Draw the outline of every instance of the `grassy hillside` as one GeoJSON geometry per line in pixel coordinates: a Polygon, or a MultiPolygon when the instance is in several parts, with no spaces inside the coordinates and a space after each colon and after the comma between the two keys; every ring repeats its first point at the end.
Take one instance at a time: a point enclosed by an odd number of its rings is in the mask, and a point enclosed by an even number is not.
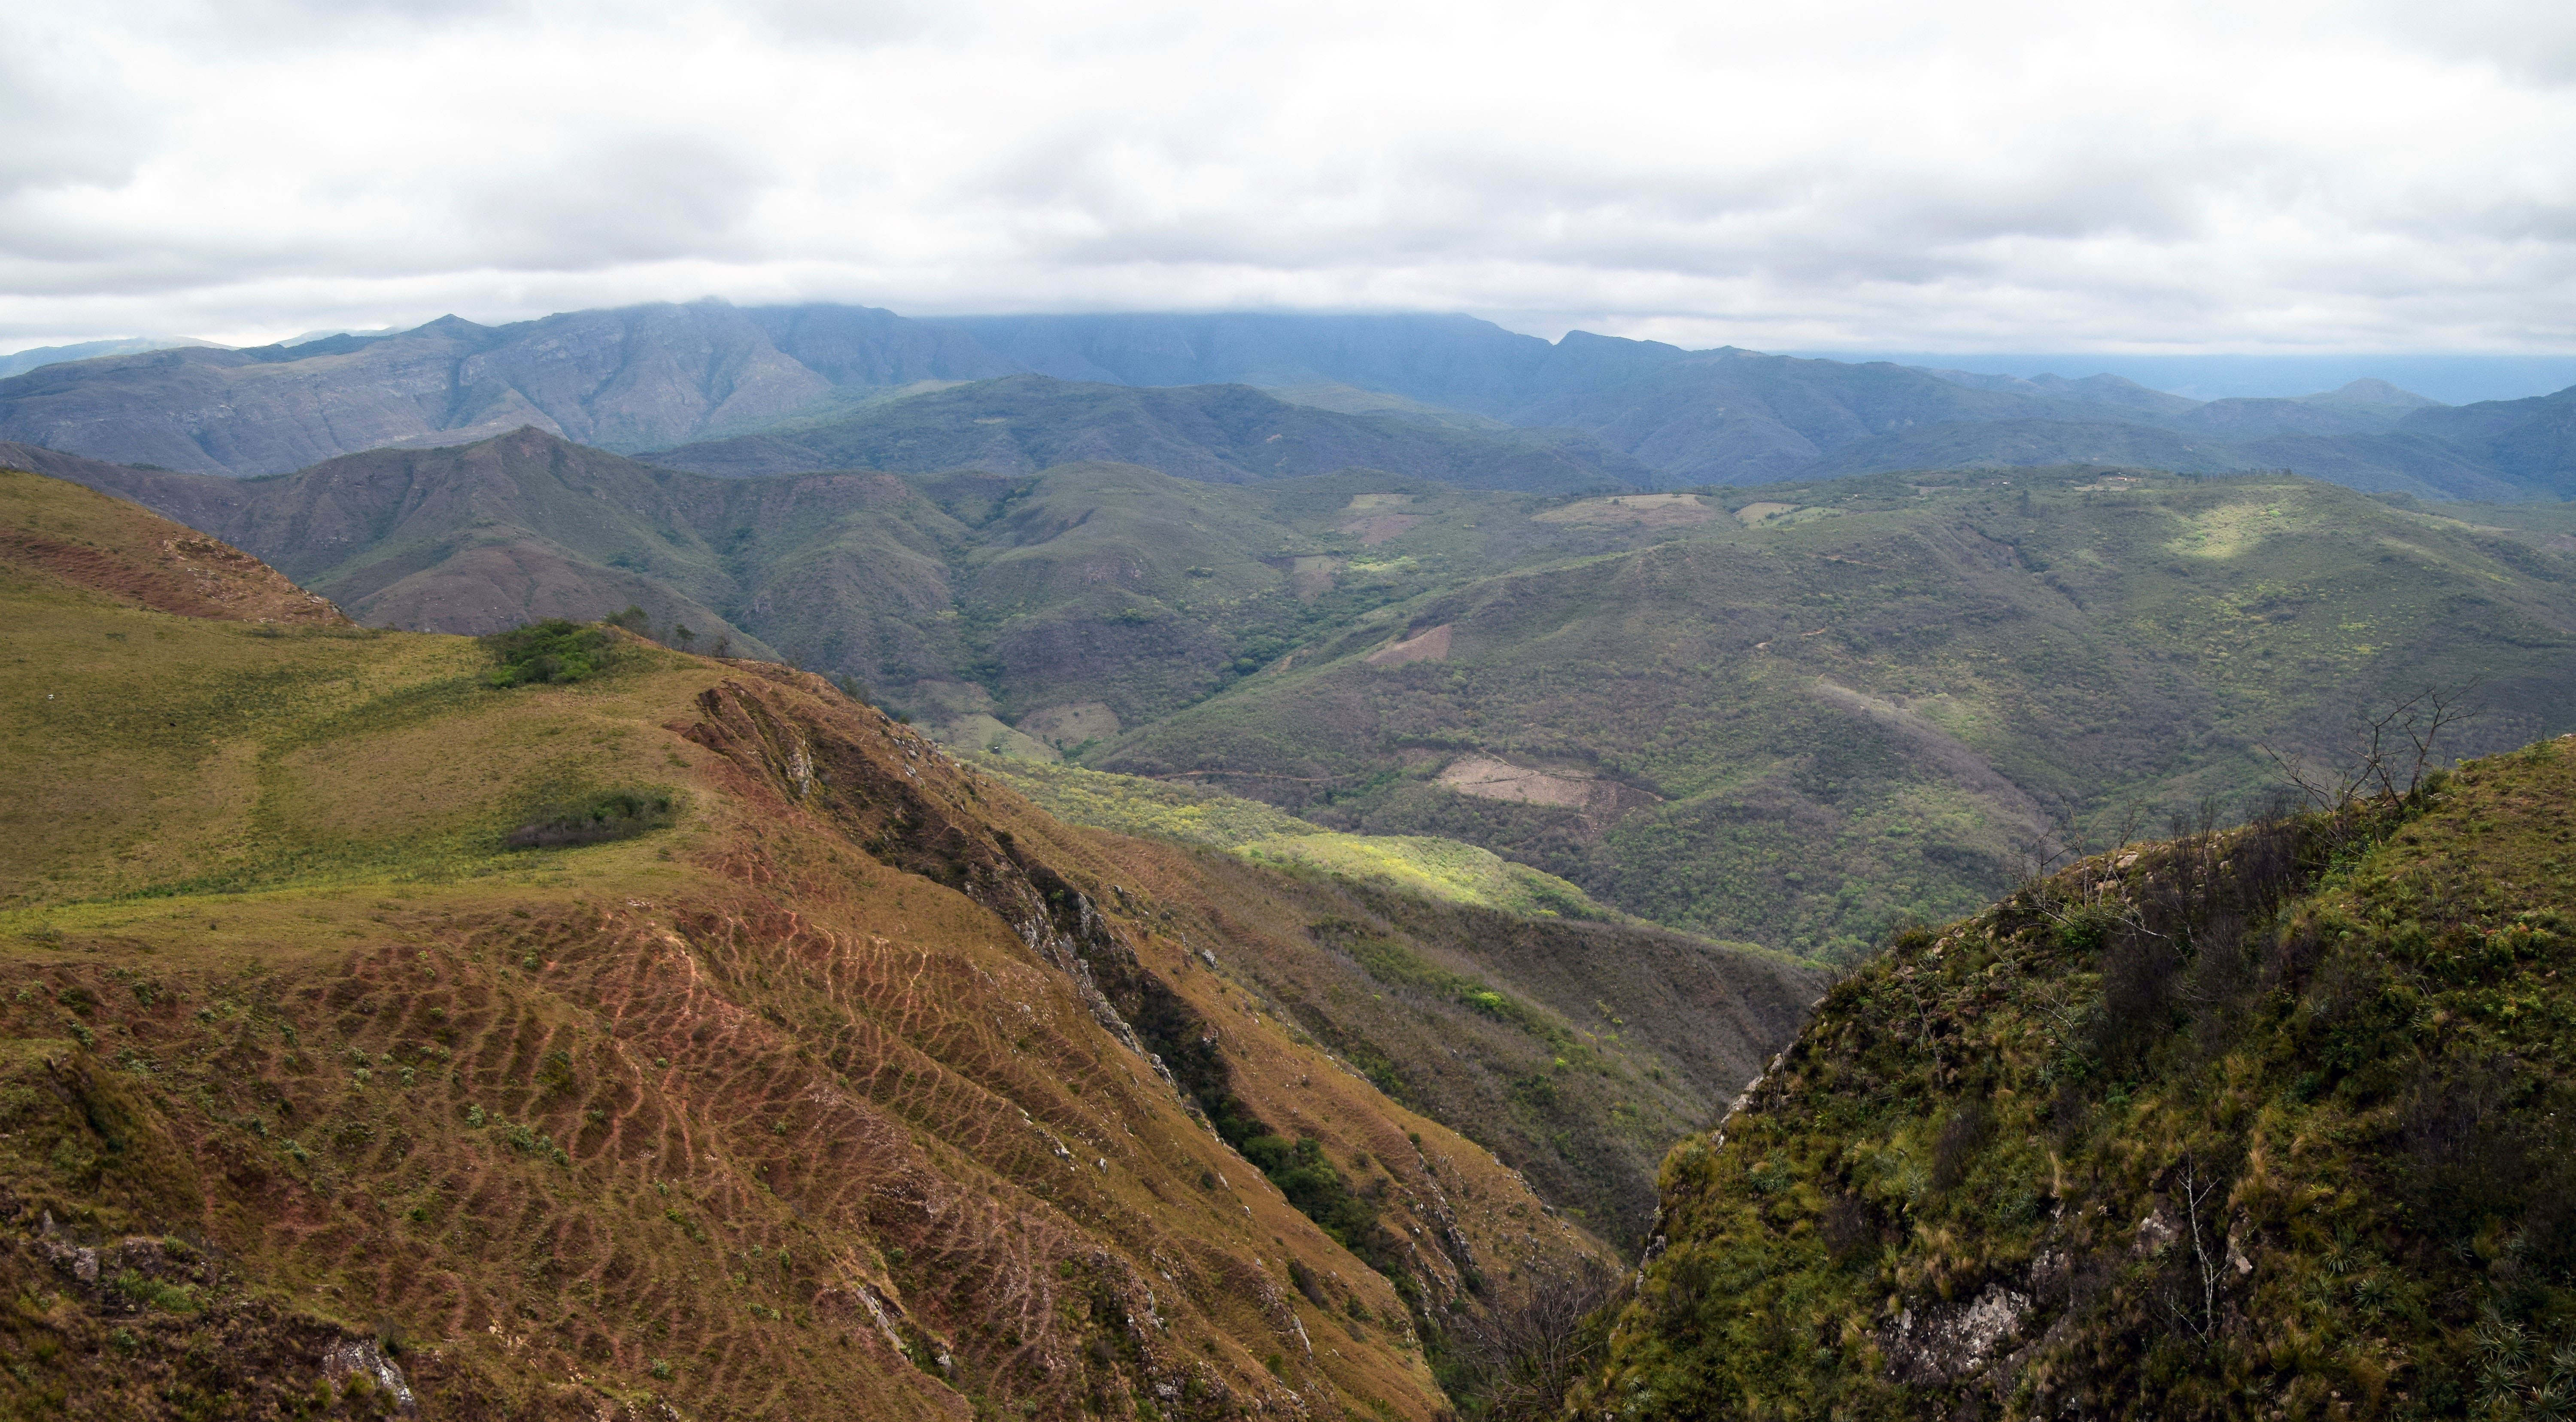
{"type": "Polygon", "coordinates": [[[1427,898],[1511,913],[1614,922],[1623,916],[1599,906],[1572,884],[1466,844],[1429,837],[1372,837],[1333,832],[1267,805],[1201,787],[993,757],[983,766],[1062,821],[1134,835],[1148,835],[1231,850],[1251,862],[1301,866],[1339,877],[1374,882],[1427,898]]]}
{"type": "MultiPolygon", "coordinates": [[[[7,595],[12,800],[4,823],[11,1135],[0,1151],[21,1309],[8,1324],[14,1406],[53,1401],[88,1416],[264,1404],[385,1351],[446,1415],[646,1409],[660,1395],[698,1416],[855,1406],[882,1414],[975,1410],[1226,1412],[1272,1396],[1422,1415],[1438,1404],[1405,1301],[1207,1130],[1108,1025],[1122,1020],[1084,981],[1179,982],[1154,1000],[1170,1022],[1225,1020],[1233,1051],[1211,1069],[1240,1116],[1310,1130],[1376,1211],[1457,1210],[1538,1218],[1537,1202],[1486,1156],[1335,1068],[1152,930],[1159,908],[1065,917],[1107,861],[828,688],[629,645],[613,673],[571,686],[491,690],[481,649],[463,639],[266,629],[127,610],[14,564],[7,595]],[[509,850],[512,827],[571,821],[621,787],[680,806],[672,827],[577,848],[509,850]]],[[[1448,1279],[1534,1257],[1472,1222],[1391,1273],[1448,1279]]],[[[1541,1251],[1595,1247],[1552,1225],[1541,1251]]]]}
{"type": "Polygon", "coordinates": [[[239,540],[366,619],[486,629],[534,615],[593,617],[640,602],[657,637],[784,654],[859,682],[951,744],[1215,786],[1289,809],[1328,829],[1465,841],[1572,882],[1603,904],[1680,928],[1802,955],[1851,955],[1901,921],[1959,914],[2007,885],[2015,863],[2080,819],[2245,793],[2267,773],[2262,746],[2306,746],[2383,692],[2477,678],[2497,745],[2564,729],[2575,697],[2576,549],[2542,506],[2403,505],[2278,475],[2209,481],[2097,468],[1928,472],[1741,490],[1571,499],[1462,489],[1366,470],[1230,487],[1103,463],[1060,466],[1033,476],[826,474],[730,481],[653,468],[528,432],[460,450],[375,453],[248,485],[52,458],[72,474],[239,540]]]}
{"type": "Polygon", "coordinates": [[[1931,1415],[2309,1418],[2562,1416],[2576,1383],[2576,1001],[2568,974],[2576,965],[2576,737],[2464,765],[2413,797],[2122,849],[2030,886],[1978,916],[1914,935],[1844,982],[1720,1130],[1679,1145],[1665,1165],[1661,1244],[1568,1415],[1917,1417],[1931,1415]]]}
{"type": "MultiPolygon", "coordinates": [[[[1685,1060],[1578,1051],[1563,1110],[1478,1134],[1529,1157],[1531,1176],[1379,1089],[1373,1074],[1449,1112],[1574,1033],[1553,1003],[1602,1001],[1603,981],[1491,979],[1511,995],[1482,1050],[1430,1062],[1418,1030],[1361,1065],[1347,1035],[1266,987],[1349,982],[1361,958],[1465,976],[1522,921],[1386,896],[1068,828],[812,675],[686,656],[600,628],[565,628],[557,682],[518,643],[177,617],[119,603],[60,566],[30,563],[0,544],[0,651],[10,662],[0,818],[0,1247],[21,1305],[0,1328],[0,1405],[28,1415],[365,1415],[407,1388],[430,1416],[1006,1415],[1227,1416],[1262,1410],[1429,1417],[1479,1377],[1468,1323],[1606,1251],[1530,1185],[1560,1181],[1601,1227],[1638,1208],[1651,1142],[1706,1116],[1721,1071],[1740,1070],[1792,1030],[1808,979],[1759,959],[1671,979],[1723,997],[1727,1026],[1685,1060]],[[1276,907],[1288,896],[1358,938],[1337,943],[1276,907]],[[1609,1131],[1593,1177],[1561,1164],[1609,1131]],[[1644,1098],[1614,1129],[1609,1101],[1644,1098]]],[[[158,522],[68,486],[17,476],[11,518],[130,547],[158,522]]]]}
{"type": "MultiPolygon", "coordinates": [[[[1736,515],[1654,530],[1659,541],[1608,556],[1544,558],[1392,603],[1304,646],[1282,667],[1094,751],[1085,763],[1121,773],[1194,777],[1346,830],[1459,838],[1573,881],[1604,903],[1672,925],[1796,952],[1852,955],[1900,922],[1950,918],[2010,884],[2017,862],[2079,821],[2244,794],[2266,782],[2265,745],[2297,751],[2337,736],[2357,704],[2392,690],[2480,679],[2481,735],[2506,744],[2567,729],[2576,699],[2576,563],[2538,537],[2407,512],[2330,485],[2281,477],[2215,481],[2085,469],[2011,476],[1954,471],[1730,493],[1736,515]]],[[[1538,514],[1646,521],[1667,511],[1595,502],[1538,514]]]]}
{"type": "Polygon", "coordinates": [[[196,617],[292,626],[347,628],[351,622],[325,599],[307,592],[256,559],[197,531],[117,500],[23,470],[0,468],[0,557],[28,576],[83,588],[125,605],[196,617]]]}
{"type": "Polygon", "coordinates": [[[1125,725],[1149,720],[1264,668],[1292,647],[1399,597],[1536,555],[1632,547],[1648,530],[1528,519],[1549,502],[1537,495],[1483,494],[1367,470],[1233,489],[1125,465],[1073,464],[1024,478],[966,470],[903,479],[860,471],[733,480],[662,469],[529,431],[454,449],[368,452],[275,480],[240,481],[111,465],[24,446],[0,447],[0,457],[137,501],[249,548],[338,599],[366,623],[478,633],[549,615],[588,619],[640,604],[657,636],[760,654],[774,647],[816,669],[857,677],[925,720],[993,711],[1008,719],[1097,702],[1125,725]]]}

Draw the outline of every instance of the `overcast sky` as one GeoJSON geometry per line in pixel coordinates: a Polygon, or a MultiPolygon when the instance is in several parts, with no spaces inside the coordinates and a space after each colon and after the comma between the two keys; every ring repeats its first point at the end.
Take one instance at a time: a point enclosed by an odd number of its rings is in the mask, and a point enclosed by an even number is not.
{"type": "Polygon", "coordinates": [[[1650,4],[1188,3],[542,3],[387,0],[15,0],[0,23],[0,350],[115,335],[187,333],[240,344],[322,327],[409,324],[449,311],[486,322],[651,299],[852,300],[914,313],[1215,308],[1468,311],[1551,338],[1569,328],[1767,349],[2576,352],[2576,7],[2563,0],[2125,5],[1857,3],[1650,4]]]}

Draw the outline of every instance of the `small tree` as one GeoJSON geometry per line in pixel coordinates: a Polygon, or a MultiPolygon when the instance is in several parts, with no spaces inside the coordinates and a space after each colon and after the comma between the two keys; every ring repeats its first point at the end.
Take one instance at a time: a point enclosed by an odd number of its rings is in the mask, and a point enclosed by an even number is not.
{"type": "Polygon", "coordinates": [[[2379,813],[2420,804],[2432,772],[2440,766],[2440,742],[2477,714],[2468,703],[2479,682],[2476,677],[2455,688],[2425,688],[2376,712],[2357,711],[2343,750],[2322,761],[2293,757],[2266,746],[2265,751],[2292,789],[2323,815],[2328,842],[2338,854],[2366,833],[2368,825],[2379,813]]]}
{"type": "Polygon", "coordinates": [[[605,669],[615,656],[611,636],[599,625],[574,623],[564,619],[549,619],[479,639],[497,666],[484,679],[493,687],[580,681],[605,669]]]}
{"type": "Polygon", "coordinates": [[[1607,1305],[1613,1301],[1620,1280],[1607,1269],[1587,1257],[1568,1273],[1547,1275],[1531,1280],[1524,1295],[1460,1322],[1459,1331],[1484,1395],[1487,1417],[1495,1420],[1556,1418],[1561,1411],[1566,1388],[1591,1365],[1606,1340],[1609,1322],[1607,1305]]]}

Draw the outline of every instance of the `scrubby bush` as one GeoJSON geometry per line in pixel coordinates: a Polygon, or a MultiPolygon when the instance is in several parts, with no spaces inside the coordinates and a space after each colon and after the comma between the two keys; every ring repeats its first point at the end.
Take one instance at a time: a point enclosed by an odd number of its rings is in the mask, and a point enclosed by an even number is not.
{"type": "Polygon", "coordinates": [[[1377,1222],[1376,1206],[1352,1192],[1339,1170],[1325,1157],[1319,1141],[1308,1135],[1292,1143],[1276,1134],[1263,1134],[1242,1142],[1238,1149],[1279,1188],[1288,1201],[1346,1247],[1363,1252],[1372,1241],[1377,1222]]]}
{"type": "Polygon", "coordinates": [[[539,848],[591,844],[628,838],[673,824],[679,809],[677,793],[669,789],[648,787],[606,790],[572,801],[541,806],[505,838],[510,848],[539,848]]]}
{"type": "Polygon", "coordinates": [[[578,624],[558,617],[485,636],[479,641],[496,664],[484,679],[492,687],[578,682],[605,670],[613,658],[614,638],[604,625],[578,624]]]}

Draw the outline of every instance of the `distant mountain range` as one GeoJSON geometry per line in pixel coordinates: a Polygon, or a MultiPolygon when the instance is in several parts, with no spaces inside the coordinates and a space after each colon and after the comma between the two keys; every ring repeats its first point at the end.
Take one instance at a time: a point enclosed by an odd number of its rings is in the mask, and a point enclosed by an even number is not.
{"type": "Polygon", "coordinates": [[[184,337],[137,337],[95,340],[57,346],[35,347],[0,356],[0,378],[12,377],[44,366],[117,355],[139,354],[158,350],[189,347],[224,349],[216,343],[184,337]]]}
{"type": "Polygon", "coordinates": [[[1154,315],[905,318],[877,308],[823,305],[742,308],[704,302],[578,312],[493,328],[450,317],[399,334],[347,334],[260,349],[178,348],[49,364],[0,382],[0,437],[117,462],[238,476],[278,474],[367,448],[458,445],[528,425],[587,444],[729,476],[857,465],[913,471],[982,463],[1004,473],[1085,458],[1140,463],[1186,477],[1236,482],[1368,464],[1464,486],[1539,490],[1697,487],[1917,468],[2110,462],[2202,473],[2290,468],[2362,489],[2498,501],[2576,495],[2576,392],[2450,408],[2373,379],[2303,398],[2191,401],[2112,376],[2037,379],[1672,346],[1575,332],[1553,343],[1462,316],[1154,315]]]}

